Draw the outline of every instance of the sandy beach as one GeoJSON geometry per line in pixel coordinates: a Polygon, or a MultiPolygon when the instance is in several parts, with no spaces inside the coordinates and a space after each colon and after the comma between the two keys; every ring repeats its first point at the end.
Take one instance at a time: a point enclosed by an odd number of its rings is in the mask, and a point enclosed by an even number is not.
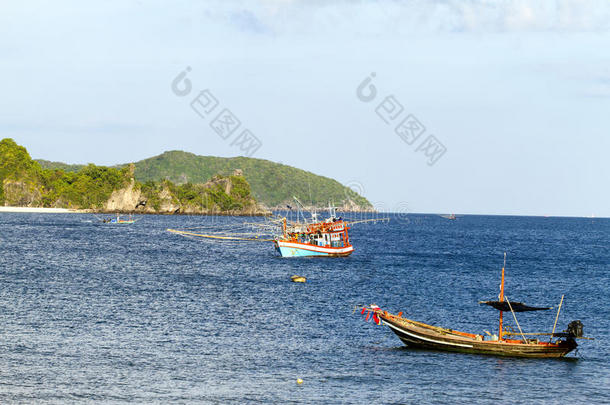
{"type": "Polygon", "coordinates": [[[6,212],[7,213],[79,213],[83,211],[58,208],[46,208],[24,207],[20,207],[0,206],[0,213],[6,212]]]}

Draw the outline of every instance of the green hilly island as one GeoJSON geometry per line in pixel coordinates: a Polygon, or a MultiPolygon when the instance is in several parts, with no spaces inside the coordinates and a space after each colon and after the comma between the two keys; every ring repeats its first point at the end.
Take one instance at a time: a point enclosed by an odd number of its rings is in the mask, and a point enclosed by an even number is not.
{"type": "Polygon", "coordinates": [[[176,184],[169,180],[149,181],[142,182],[135,179],[135,166],[131,164],[120,167],[107,167],[90,164],[83,166],[77,166],[41,164],[31,158],[26,148],[17,144],[14,140],[8,138],[0,141],[0,206],[59,208],[86,210],[97,212],[124,212],[157,213],[261,215],[268,213],[258,205],[251,193],[249,184],[239,172],[230,173],[225,176],[218,173],[205,182],[176,184]]]}
{"type": "MultiPolygon", "coordinates": [[[[252,194],[257,201],[271,208],[282,207],[286,204],[293,205],[292,197],[296,196],[307,205],[326,206],[331,202],[346,209],[359,210],[368,210],[373,208],[368,200],[333,179],[321,176],[290,166],[261,159],[242,157],[227,158],[208,156],[201,156],[181,151],[170,151],[135,163],[135,179],[142,183],[168,180],[175,184],[206,183],[215,175],[228,176],[237,170],[242,172],[251,189],[252,194]]],[[[83,169],[84,165],[68,165],[63,163],[38,160],[41,166],[48,169],[58,169],[75,172],[83,169]]],[[[117,165],[121,169],[127,165],[117,165]]]]}

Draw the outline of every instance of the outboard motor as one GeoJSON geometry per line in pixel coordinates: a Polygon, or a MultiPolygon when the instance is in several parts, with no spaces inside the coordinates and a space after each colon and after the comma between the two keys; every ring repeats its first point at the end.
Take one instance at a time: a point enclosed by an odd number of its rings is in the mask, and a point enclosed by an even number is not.
{"type": "Polygon", "coordinates": [[[582,337],[583,335],[583,325],[581,321],[580,320],[576,320],[569,323],[566,331],[570,336],[570,338],[578,337],[582,337]]]}

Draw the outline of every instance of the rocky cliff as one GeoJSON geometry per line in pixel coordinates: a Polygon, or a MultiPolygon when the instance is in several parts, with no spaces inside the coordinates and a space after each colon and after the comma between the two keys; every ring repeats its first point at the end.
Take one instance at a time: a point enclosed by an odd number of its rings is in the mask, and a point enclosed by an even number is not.
{"type": "Polygon", "coordinates": [[[213,214],[228,215],[267,215],[271,213],[260,205],[247,193],[240,195],[237,191],[243,183],[238,174],[230,177],[215,176],[211,181],[203,184],[176,186],[167,181],[152,187],[136,182],[133,177],[124,188],[114,190],[100,211],[107,212],[166,214],[176,214],[209,215],[213,214]],[[190,189],[185,192],[179,188],[184,187],[190,189]]]}

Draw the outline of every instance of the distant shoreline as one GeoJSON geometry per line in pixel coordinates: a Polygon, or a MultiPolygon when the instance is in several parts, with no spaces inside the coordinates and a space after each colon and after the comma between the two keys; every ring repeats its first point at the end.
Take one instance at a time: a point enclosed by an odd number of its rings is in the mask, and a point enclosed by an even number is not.
{"type": "Polygon", "coordinates": [[[106,210],[80,209],[51,208],[33,207],[0,206],[0,213],[35,213],[58,214],[89,214],[112,215],[118,214],[123,215],[169,215],[192,216],[253,216],[266,216],[271,215],[271,213],[259,212],[226,212],[204,213],[178,212],[139,212],[119,210],[114,210],[110,211],[106,210]]]}
{"type": "MultiPolygon", "coordinates": [[[[0,206],[0,213],[37,213],[60,214],[90,214],[113,215],[117,213],[121,215],[168,215],[191,216],[243,216],[247,217],[268,216],[271,214],[269,213],[230,212],[202,213],[178,212],[140,212],[117,210],[112,211],[102,210],[53,208],[33,207],[0,206]]],[[[597,216],[593,217],[589,216],[531,215],[505,214],[457,214],[457,218],[467,216],[487,216],[518,217],[558,218],[574,218],[597,219],[608,219],[609,217],[597,216]]],[[[425,215],[439,216],[442,214],[432,213],[423,213],[413,212],[407,214],[416,216],[425,215]]],[[[374,211],[340,211],[347,213],[370,213],[374,211]]],[[[378,213],[376,214],[385,214],[389,215],[397,213],[386,212],[378,213]]],[[[286,210],[272,210],[273,212],[286,210]]],[[[406,213],[400,213],[402,216],[406,213]]]]}

